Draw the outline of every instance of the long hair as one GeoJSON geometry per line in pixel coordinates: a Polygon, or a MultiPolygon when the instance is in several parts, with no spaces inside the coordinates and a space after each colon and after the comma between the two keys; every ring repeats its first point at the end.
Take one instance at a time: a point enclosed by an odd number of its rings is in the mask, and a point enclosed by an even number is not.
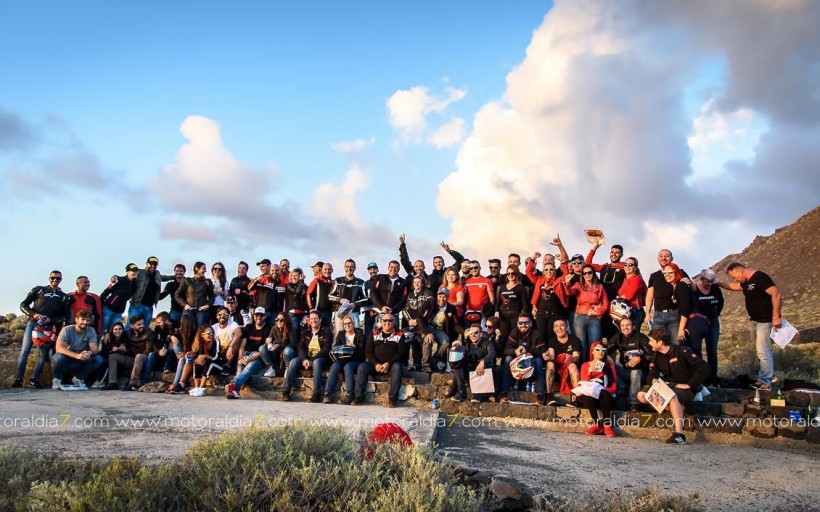
{"type": "Polygon", "coordinates": [[[183,351],[188,352],[192,350],[193,343],[197,333],[197,326],[196,321],[193,315],[184,314],[181,318],[179,330],[179,335],[183,345],[183,351]]]}
{"type": "Polygon", "coordinates": [[[639,276],[641,276],[641,271],[640,271],[638,259],[634,257],[628,257],[623,261],[627,262],[631,259],[633,261],[635,266],[634,269],[634,273],[639,276]]]}
{"type": "Polygon", "coordinates": [[[451,267],[445,271],[443,286],[447,288],[451,288],[449,281],[447,278],[447,274],[450,272],[454,273],[456,277],[455,281],[453,284],[453,286],[462,284],[461,274],[453,268],[451,267]]]}
{"type": "Polygon", "coordinates": [[[126,339],[124,324],[120,320],[111,326],[106,333],[107,341],[110,345],[113,341],[114,342],[120,343],[126,339]],[[123,329],[122,333],[119,338],[115,337],[113,330],[117,325],[123,329]]]}
{"type": "Polygon", "coordinates": [[[583,273],[586,269],[592,270],[592,276],[591,285],[593,288],[599,284],[598,277],[593,266],[586,264],[582,266],[581,273],[581,278],[580,282],[581,288],[586,288],[586,282],[584,278],[583,273]]]}
{"type": "Polygon", "coordinates": [[[223,263],[219,262],[215,262],[211,268],[211,272],[213,276],[213,270],[218,264],[222,269],[221,275],[219,279],[221,286],[222,289],[224,290],[226,287],[227,280],[226,275],[225,265],[223,263]]]}
{"type": "Polygon", "coordinates": [[[196,353],[208,353],[209,349],[212,348],[215,338],[216,337],[211,336],[211,345],[209,348],[206,344],[206,341],[202,337],[202,333],[209,331],[213,332],[213,328],[209,325],[205,325],[198,328],[193,341],[191,350],[196,353]]]}
{"type": "Polygon", "coordinates": [[[290,322],[289,315],[285,313],[278,313],[275,318],[281,318],[284,320],[281,328],[277,327],[274,322],[274,330],[280,334],[282,340],[286,341],[289,340],[290,328],[290,322]]]}

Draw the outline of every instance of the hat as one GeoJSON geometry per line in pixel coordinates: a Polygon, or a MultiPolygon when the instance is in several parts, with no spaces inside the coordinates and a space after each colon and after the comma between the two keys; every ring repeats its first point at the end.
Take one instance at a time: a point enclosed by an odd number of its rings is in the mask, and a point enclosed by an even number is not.
{"type": "Polygon", "coordinates": [[[442,294],[446,296],[448,299],[450,293],[448,288],[444,287],[440,288],[439,287],[437,294],[442,294]]]}
{"type": "Polygon", "coordinates": [[[368,262],[367,268],[366,266],[367,270],[368,270],[372,268],[377,268],[378,270],[378,266],[376,262],[370,262],[369,264],[368,262]]]}
{"type": "Polygon", "coordinates": [[[324,265],[324,262],[321,261],[318,261],[310,268],[321,267],[324,265]]]}
{"type": "Polygon", "coordinates": [[[154,256],[152,256],[147,259],[146,263],[151,264],[157,265],[159,262],[158,258],[154,256]]]}
{"type": "Polygon", "coordinates": [[[267,258],[265,258],[260,261],[256,263],[257,266],[262,264],[266,264],[270,265],[271,264],[271,260],[267,258]]]}
{"type": "Polygon", "coordinates": [[[125,267],[126,272],[130,272],[132,271],[136,272],[139,271],[139,267],[134,263],[130,263],[125,267]]]}
{"type": "Polygon", "coordinates": [[[578,253],[576,254],[575,254],[570,258],[571,262],[573,260],[577,260],[579,259],[583,261],[584,259],[583,255],[578,253]]]}
{"type": "Polygon", "coordinates": [[[236,303],[237,301],[235,296],[231,295],[227,297],[226,296],[225,303],[236,303]]]}
{"type": "Polygon", "coordinates": [[[265,315],[266,313],[266,309],[263,307],[258,307],[254,309],[253,313],[254,315],[259,314],[265,315]]]}

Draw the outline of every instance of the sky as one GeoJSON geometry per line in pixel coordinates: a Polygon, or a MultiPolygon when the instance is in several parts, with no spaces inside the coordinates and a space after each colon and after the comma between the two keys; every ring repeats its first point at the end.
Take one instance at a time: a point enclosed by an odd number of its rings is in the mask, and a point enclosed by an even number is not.
{"type": "Polygon", "coordinates": [[[559,233],[570,254],[589,252],[583,229],[596,228],[640,261],[645,274],[655,270],[657,250],[667,247],[690,274],[712,264],[816,207],[820,186],[820,2],[793,0],[592,1],[306,2],[138,2],[140,3],[7,1],[0,4],[0,224],[5,242],[0,261],[6,292],[0,296],[0,312],[14,311],[32,286],[45,284],[52,268],[64,272],[63,290],[73,290],[75,277],[87,274],[99,294],[112,274],[123,274],[126,264],[158,256],[162,273],[171,273],[174,263],[223,262],[233,277],[237,262],[287,258],[304,268],[319,260],[332,262],[339,276],[345,258],[355,258],[361,276],[368,261],[385,264],[397,256],[398,235],[405,232],[411,258],[433,259],[442,241],[486,265],[487,258],[555,250],[548,243],[559,233]]]}

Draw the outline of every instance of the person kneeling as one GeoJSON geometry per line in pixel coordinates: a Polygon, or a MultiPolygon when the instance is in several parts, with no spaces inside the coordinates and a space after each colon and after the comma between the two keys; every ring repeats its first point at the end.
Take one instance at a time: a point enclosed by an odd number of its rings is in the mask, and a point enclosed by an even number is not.
{"type": "Polygon", "coordinates": [[[598,383],[601,387],[598,397],[583,395],[579,396],[578,400],[583,407],[589,409],[593,425],[586,430],[586,435],[597,435],[604,434],[608,437],[615,437],[616,433],[612,427],[611,413],[614,400],[614,395],[617,391],[616,369],[613,363],[606,359],[607,348],[599,342],[593,342],[590,351],[590,360],[582,364],[580,372],[581,381],[598,383]],[[599,419],[598,415],[599,409],[602,415],[599,419]]]}
{"type": "MultiPolygon", "coordinates": [[[[466,334],[464,343],[457,341],[453,342],[449,359],[453,368],[454,378],[457,389],[457,394],[450,399],[459,402],[466,400],[466,384],[469,380],[469,374],[474,371],[478,377],[483,376],[485,371],[492,371],[493,364],[496,358],[495,344],[487,337],[482,335],[480,327],[476,324],[469,328],[466,334]],[[459,357],[452,357],[459,351],[464,354],[460,361],[454,361],[459,357]]],[[[486,395],[473,392],[471,401],[476,403],[484,400],[486,395]]]]}
{"type": "MultiPolygon", "coordinates": [[[[695,394],[702,388],[702,384],[710,375],[710,368],[708,364],[697,356],[691,349],[683,345],[670,346],[669,334],[664,329],[654,329],[648,333],[650,346],[653,351],[653,356],[649,372],[649,379],[653,383],[662,377],[676,395],[668,404],[674,423],[674,433],[666,442],[670,444],[688,444],[683,432],[684,418],[684,406],[693,401],[695,394]]],[[[640,392],[637,400],[648,405],[647,392],[640,392]]]]}

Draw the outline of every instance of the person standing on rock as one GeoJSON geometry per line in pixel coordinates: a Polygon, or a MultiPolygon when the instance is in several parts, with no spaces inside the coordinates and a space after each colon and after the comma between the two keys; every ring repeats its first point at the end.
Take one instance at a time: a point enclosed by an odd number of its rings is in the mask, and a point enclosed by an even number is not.
{"type": "Polygon", "coordinates": [[[749,330],[751,338],[754,342],[760,365],[759,375],[757,380],[752,386],[757,389],[764,390],[771,390],[773,384],[777,382],[775,374],[774,356],[772,349],[771,332],[780,328],[782,323],[781,315],[782,297],[777,287],[771,277],[762,271],[751,269],[738,262],[734,262],[727,267],[727,274],[736,282],[732,283],[717,283],[721,288],[732,291],[742,291],[745,298],[745,305],[750,318],[749,330]]]}

